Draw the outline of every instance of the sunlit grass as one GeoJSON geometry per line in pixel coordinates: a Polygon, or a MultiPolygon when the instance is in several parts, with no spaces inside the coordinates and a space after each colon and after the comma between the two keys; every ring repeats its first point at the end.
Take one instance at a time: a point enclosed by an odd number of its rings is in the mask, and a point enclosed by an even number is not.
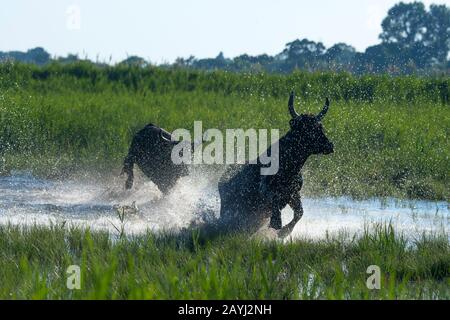
{"type": "Polygon", "coordinates": [[[356,78],[346,74],[319,74],[297,73],[289,76],[230,74],[222,72],[207,73],[178,70],[167,71],[156,68],[141,69],[117,67],[97,68],[87,64],[76,64],[67,66],[53,65],[43,68],[20,65],[2,65],[0,69],[0,152],[0,174],[8,174],[14,170],[31,170],[34,174],[52,177],[65,177],[74,173],[101,174],[118,172],[133,134],[150,121],[169,130],[180,128],[193,129],[194,120],[201,120],[204,128],[278,128],[282,133],[288,130],[287,95],[292,88],[298,93],[297,108],[302,112],[319,112],[325,96],[331,96],[332,104],[324,123],[328,135],[335,145],[334,155],[312,157],[304,169],[306,174],[304,192],[313,195],[350,195],[358,197],[385,196],[434,199],[449,199],[449,162],[450,148],[448,136],[450,126],[449,79],[434,79],[410,77],[391,78],[382,76],[356,78]]]}
{"type": "Polygon", "coordinates": [[[202,230],[188,230],[179,234],[157,234],[149,233],[139,236],[115,238],[107,234],[60,227],[24,227],[0,226],[0,299],[247,299],[450,299],[450,257],[448,237],[444,235],[426,236],[420,237],[413,243],[408,243],[388,226],[379,225],[357,238],[336,237],[316,242],[305,240],[298,240],[285,243],[252,239],[242,234],[223,234],[202,230]],[[66,284],[68,275],[66,271],[69,265],[79,265],[81,270],[81,290],[68,290],[66,284]],[[381,290],[369,290],[365,283],[369,276],[366,272],[369,265],[379,265],[381,272],[381,290]]]}

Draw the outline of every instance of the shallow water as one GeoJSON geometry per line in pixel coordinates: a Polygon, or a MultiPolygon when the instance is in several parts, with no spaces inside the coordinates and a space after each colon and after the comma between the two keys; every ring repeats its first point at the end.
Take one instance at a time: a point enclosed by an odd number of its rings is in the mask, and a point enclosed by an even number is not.
{"type": "MultiPolygon", "coordinates": [[[[126,215],[124,226],[125,233],[138,234],[148,230],[177,229],[189,226],[193,222],[203,222],[205,218],[218,215],[220,202],[216,188],[216,180],[197,173],[181,179],[171,193],[164,198],[151,182],[138,178],[132,191],[123,191],[123,180],[118,178],[108,181],[89,181],[85,180],[55,181],[38,179],[29,174],[17,173],[10,176],[0,177],[0,224],[29,225],[45,225],[64,222],[68,224],[115,232],[122,224],[117,214],[117,206],[136,204],[139,213],[126,215]]],[[[399,200],[391,198],[358,201],[343,197],[336,198],[307,198],[303,200],[305,214],[294,230],[293,237],[320,239],[332,234],[344,232],[350,236],[362,232],[365,226],[378,222],[390,222],[396,230],[411,238],[417,237],[424,233],[439,233],[443,231],[447,234],[450,220],[448,202],[399,200]]],[[[283,222],[287,224],[292,216],[292,211],[287,207],[283,212],[283,222]]]]}

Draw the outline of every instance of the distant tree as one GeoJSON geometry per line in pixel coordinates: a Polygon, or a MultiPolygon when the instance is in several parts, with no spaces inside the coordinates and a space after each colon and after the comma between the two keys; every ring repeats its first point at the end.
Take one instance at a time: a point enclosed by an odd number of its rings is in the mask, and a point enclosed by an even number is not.
{"type": "Polygon", "coordinates": [[[239,56],[234,58],[230,67],[231,70],[236,71],[259,72],[261,72],[268,69],[269,64],[273,62],[274,58],[266,54],[256,56],[252,56],[245,54],[239,56]]]}
{"type": "Polygon", "coordinates": [[[298,40],[298,39],[294,41],[286,44],[286,47],[283,51],[279,56],[279,59],[286,61],[284,67],[286,72],[298,68],[312,70],[316,70],[320,63],[320,59],[323,55],[325,51],[325,46],[320,42],[316,43],[307,39],[298,40]]]}
{"type": "Polygon", "coordinates": [[[139,67],[146,67],[148,64],[148,62],[144,59],[138,56],[131,56],[127,58],[119,63],[119,65],[123,65],[139,67]]]}
{"type": "Polygon", "coordinates": [[[47,52],[41,47],[39,47],[32,49],[28,50],[26,54],[25,54],[27,62],[37,63],[35,64],[42,65],[47,64],[50,60],[51,55],[47,52]]]}
{"type": "Polygon", "coordinates": [[[299,58],[303,56],[309,56],[316,57],[322,55],[325,51],[324,45],[320,42],[316,43],[307,39],[298,40],[298,39],[294,41],[286,44],[286,49],[283,51],[288,55],[288,59],[294,59],[299,58]]]}
{"type": "Polygon", "coordinates": [[[0,52],[0,60],[9,60],[22,62],[27,63],[31,63],[39,65],[43,65],[49,63],[51,57],[49,53],[40,47],[33,48],[35,49],[30,49],[26,52],[15,51],[5,52],[0,52]]]}
{"type": "Polygon", "coordinates": [[[425,6],[421,3],[417,2],[406,4],[401,2],[389,10],[388,15],[382,22],[383,32],[379,35],[383,45],[391,44],[398,44],[397,50],[390,52],[387,58],[393,61],[401,61],[410,67],[412,64],[417,68],[423,70],[429,68],[435,64],[440,64],[444,67],[448,58],[450,47],[450,9],[443,5],[431,5],[429,11],[426,11],[425,6]]]}
{"type": "Polygon", "coordinates": [[[335,70],[349,70],[350,66],[354,60],[356,53],[356,49],[353,47],[344,43],[338,43],[329,48],[326,52],[324,56],[326,63],[330,69],[335,70]]]}
{"type": "Polygon", "coordinates": [[[422,41],[426,32],[427,20],[427,13],[424,4],[419,2],[408,3],[408,4],[401,2],[393,6],[388,12],[388,16],[382,21],[382,32],[380,35],[380,39],[385,43],[396,43],[403,47],[412,47],[417,42],[422,41]]]}
{"type": "Polygon", "coordinates": [[[432,51],[433,55],[437,62],[445,64],[449,57],[450,47],[450,9],[444,5],[431,5],[430,8],[428,16],[427,14],[426,26],[427,32],[426,32],[424,41],[426,46],[432,51]]]}
{"type": "Polygon", "coordinates": [[[233,58],[233,62],[238,63],[242,62],[243,63],[254,64],[258,64],[265,65],[273,61],[273,57],[270,56],[266,54],[256,56],[252,56],[245,54],[233,58]]]}
{"type": "Polygon", "coordinates": [[[65,57],[59,57],[58,56],[57,61],[64,64],[68,64],[76,62],[80,60],[77,54],[69,54],[65,57]]]}
{"type": "Polygon", "coordinates": [[[177,58],[174,63],[174,66],[179,67],[189,68],[194,66],[196,61],[196,59],[192,54],[189,58],[185,59],[181,57],[177,58]]]}
{"type": "Polygon", "coordinates": [[[216,58],[202,59],[197,60],[193,65],[195,68],[207,70],[225,69],[229,68],[229,67],[232,62],[230,59],[226,59],[224,56],[223,52],[220,52],[218,56],[216,58]]]}
{"type": "Polygon", "coordinates": [[[398,43],[384,43],[368,47],[363,55],[359,57],[358,63],[361,64],[359,73],[383,73],[398,74],[405,73],[408,68],[412,66],[415,68],[415,63],[411,60],[407,49],[406,49],[398,43]]]}

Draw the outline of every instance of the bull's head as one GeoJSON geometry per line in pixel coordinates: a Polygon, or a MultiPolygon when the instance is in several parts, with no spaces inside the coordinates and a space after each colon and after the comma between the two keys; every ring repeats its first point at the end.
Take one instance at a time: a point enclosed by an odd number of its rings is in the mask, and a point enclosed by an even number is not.
{"type": "Polygon", "coordinates": [[[333,152],[333,145],[326,136],[321,121],[328,111],[329,105],[329,99],[326,98],[325,104],[321,112],[317,115],[301,114],[301,115],[297,113],[294,107],[294,92],[291,92],[288,105],[289,111],[292,118],[290,122],[291,129],[299,138],[306,151],[312,154],[329,154],[333,152]]]}

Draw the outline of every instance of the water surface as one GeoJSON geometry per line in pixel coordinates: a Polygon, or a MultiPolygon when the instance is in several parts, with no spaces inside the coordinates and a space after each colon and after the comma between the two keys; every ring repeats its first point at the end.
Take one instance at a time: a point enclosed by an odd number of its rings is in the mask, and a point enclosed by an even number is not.
{"type": "MultiPolygon", "coordinates": [[[[130,214],[126,216],[124,227],[127,233],[139,234],[147,230],[178,229],[188,226],[194,221],[199,222],[206,216],[218,216],[220,204],[215,180],[199,175],[183,178],[169,195],[164,198],[152,183],[143,179],[137,181],[132,191],[124,191],[122,178],[109,181],[89,181],[85,179],[62,181],[53,181],[36,178],[29,174],[19,173],[10,176],[0,177],[0,224],[29,225],[48,225],[52,223],[65,223],[93,229],[117,232],[115,228],[121,225],[117,212],[117,207],[136,203],[138,214],[130,214]]],[[[362,232],[366,226],[376,223],[391,223],[396,230],[411,238],[419,237],[424,233],[433,233],[448,232],[449,222],[449,204],[445,202],[410,200],[400,200],[392,198],[357,201],[344,197],[335,198],[304,198],[303,202],[305,214],[292,233],[294,237],[320,239],[329,234],[344,232],[351,236],[362,232]]],[[[283,212],[283,223],[289,222],[293,212],[287,207],[283,212]]]]}

